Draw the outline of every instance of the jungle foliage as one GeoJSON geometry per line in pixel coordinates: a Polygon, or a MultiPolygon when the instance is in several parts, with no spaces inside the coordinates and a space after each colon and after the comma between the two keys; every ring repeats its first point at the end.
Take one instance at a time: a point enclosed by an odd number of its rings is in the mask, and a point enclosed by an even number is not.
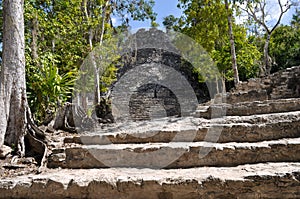
{"type": "MultiPolygon", "coordinates": [[[[25,46],[26,68],[26,78],[28,102],[36,122],[42,123],[49,112],[55,112],[58,106],[69,100],[72,96],[75,81],[84,60],[91,52],[105,41],[110,41],[113,34],[127,30],[130,26],[130,22],[134,20],[150,20],[154,27],[158,26],[156,19],[156,14],[153,10],[154,0],[26,0],[24,5],[25,11],[25,46]],[[116,26],[113,22],[113,18],[118,18],[119,22],[116,26]]],[[[165,18],[163,24],[168,29],[172,29],[188,35],[201,45],[213,59],[225,81],[230,84],[234,78],[234,73],[232,67],[232,47],[230,43],[228,20],[228,15],[232,16],[232,31],[236,55],[236,62],[240,80],[244,81],[250,78],[258,77],[265,58],[265,42],[270,39],[268,49],[268,54],[271,65],[271,73],[276,71],[300,64],[300,11],[296,10],[290,24],[276,26],[269,39],[268,33],[262,30],[258,21],[248,16],[249,20],[240,24],[239,17],[243,10],[240,6],[243,1],[228,1],[229,5],[227,10],[224,0],[178,0],[178,6],[182,9],[183,13],[181,17],[177,18],[171,15],[165,18]],[[253,31],[253,26],[258,28],[253,31]]],[[[98,90],[103,93],[115,78],[116,67],[112,64],[102,72],[99,78],[100,84],[98,90]]],[[[2,1],[0,0],[0,43],[2,43],[2,1]]],[[[262,0],[248,1],[249,5],[248,10],[263,2],[262,0]]]]}

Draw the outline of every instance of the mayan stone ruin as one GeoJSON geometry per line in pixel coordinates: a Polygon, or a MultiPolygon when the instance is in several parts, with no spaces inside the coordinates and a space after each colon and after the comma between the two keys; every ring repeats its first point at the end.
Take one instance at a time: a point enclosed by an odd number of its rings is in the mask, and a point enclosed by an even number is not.
{"type": "MultiPolygon", "coordinates": [[[[118,74],[119,79],[131,69],[139,65],[148,66],[163,64],[173,67],[186,77],[195,90],[198,105],[182,115],[181,107],[186,105],[180,102],[172,90],[158,83],[136,84],[132,95],[125,100],[112,89],[112,96],[119,102],[129,103],[128,116],[131,120],[102,125],[92,130],[72,134],[59,130],[55,132],[51,126],[43,126],[50,147],[47,153],[47,168],[37,172],[25,170],[30,163],[27,158],[1,163],[6,170],[0,170],[2,177],[0,181],[0,198],[79,198],[124,198],[170,199],[229,198],[300,198],[300,65],[272,74],[268,77],[251,79],[227,93],[218,94],[211,98],[207,87],[199,83],[191,71],[180,70],[182,60],[174,54],[158,49],[148,48],[139,52],[137,59],[128,61],[118,74]],[[159,107],[152,112],[151,107],[159,107]],[[17,174],[13,174],[9,170],[14,170],[17,174]]],[[[170,45],[163,42],[159,45],[170,45]]]]}

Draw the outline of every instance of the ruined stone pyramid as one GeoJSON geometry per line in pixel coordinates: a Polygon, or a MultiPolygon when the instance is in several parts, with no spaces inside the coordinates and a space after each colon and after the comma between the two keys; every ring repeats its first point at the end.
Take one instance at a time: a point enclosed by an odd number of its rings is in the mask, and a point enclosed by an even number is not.
{"type": "Polygon", "coordinates": [[[157,198],[161,199],[190,198],[300,198],[300,77],[300,67],[295,67],[273,74],[269,78],[253,79],[243,83],[237,88],[226,95],[226,104],[218,105],[208,104],[199,106],[193,116],[178,118],[174,117],[151,121],[144,121],[113,125],[105,127],[94,132],[84,133],[59,139],[53,142],[53,148],[48,160],[48,169],[40,174],[30,174],[12,178],[5,178],[0,180],[0,198],[157,198]],[[226,110],[226,116],[215,118],[212,112],[226,110]]]}

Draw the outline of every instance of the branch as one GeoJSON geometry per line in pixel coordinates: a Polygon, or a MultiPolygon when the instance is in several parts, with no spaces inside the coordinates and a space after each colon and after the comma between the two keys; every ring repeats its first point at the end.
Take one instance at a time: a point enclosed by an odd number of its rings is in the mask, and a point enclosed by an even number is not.
{"type": "Polygon", "coordinates": [[[106,2],[102,9],[102,14],[101,29],[100,38],[100,42],[99,42],[101,46],[102,46],[104,34],[105,30],[104,31],[105,27],[106,15],[107,8],[109,4],[109,1],[106,1],[106,2]]]}
{"type": "Polygon", "coordinates": [[[249,3],[247,3],[246,9],[245,9],[241,7],[240,8],[253,18],[256,22],[262,26],[263,26],[263,27],[268,33],[270,32],[268,28],[264,22],[264,21],[259,20],[255,13],[254,9],[253,11],[252,9],[249,5],[249,3]]]}
{"type": "Polygon", "coordinates": [[[259,2],[260,10],[260,11],[262,14],[262,22],[265,23],[265,11],[264,13],[265,9],[265,4],[266,6],[265,0],[261,1],[263,2],[259,2]]]}
{"type": "MultiPolygon", "coordinates": [[[[284,10],[280,0],[278,0],[279,6],[280,6],[280,10],[281,12],[279,17],[275,25],[271,30],[270,33],[272,33],[277,27],[279,25],[283,15],[285,13],[289,10],[292,4],[291,4],[287,5],[285,9],[284,10]]],[[[286,3],[288,4],[288,2],[286,3]]]]}

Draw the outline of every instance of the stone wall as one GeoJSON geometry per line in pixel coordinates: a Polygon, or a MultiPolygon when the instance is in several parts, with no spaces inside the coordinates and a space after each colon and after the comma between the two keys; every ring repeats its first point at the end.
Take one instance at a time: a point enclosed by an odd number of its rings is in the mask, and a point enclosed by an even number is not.
{"type": "Polygon", "coordinates": [[[165,87],[160,85],[152,84],[147,84],[138,89],[131,97],[130,101],[129,108],[131,119],[136,120],[148,120],[152,118],[156,118],[172,116],[181,116],[181,112],[180,105],[176,96],[172,91],[165,87]]]}
{"type": "Polygon", "coordinates": [[[112,98],[113,110],[121,114],[113,114],[120,118],[127,118],[135,120],[140,120],[170,116],[174,116],[189,115],[196,110],[197,104],[210,100],[209,92],[205,83],[199,83],[199,75],[196,73],[192,64],[182,58],[179,51],[173,46],[165,32],[155,29],[151,29],[147,31],[142,29],[132,36],[134,44],[130,43],[128,48],[123,55],[120,60],[117,73],[117,80],[112,87],[112,98]],[[193,93],[195,100],[191,100],[189,93],[193,93]],[[185,85],[180,82],[187,82],[185,85]],[[179,92],[182,96],[177,96],[179,92]],[[135,50],[134,46],[138,46],[135,50]]]}
{"type": "Polygon", "coordinates": [[[251,79],[246,82],[243,82],[237,86],[237,87],[227,94],[226,99],[226,103],[232,104],[241,102],[252,101],[259,101],[281,99],[296,98],[300,98],[300,66],[294,66],[296,67],[289,68],[285,70],[280,71],[270,75],[269,77],[251,79]]]}

